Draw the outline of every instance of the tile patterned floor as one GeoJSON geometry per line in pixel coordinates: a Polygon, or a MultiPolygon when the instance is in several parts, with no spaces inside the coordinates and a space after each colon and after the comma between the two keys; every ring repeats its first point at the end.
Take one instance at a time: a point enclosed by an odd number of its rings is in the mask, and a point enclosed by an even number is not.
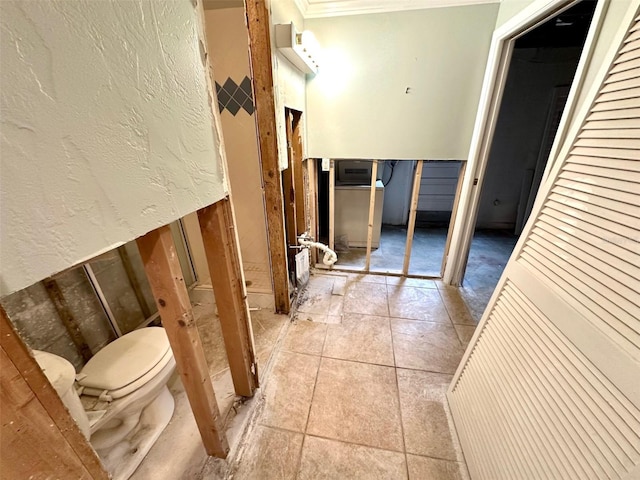
{"type": "Polygon", "coordinates": [[[313,274],[308,288],[301,293],[297,311],[284,339],[276,350],[272,369],[264,385],[264,406],[246,442],[232,477],[236,479],[408,479],[457,480],[469,478],[455,436],[444,395],[476,325],[457,292],[433,281],[403,279],[373,275],[313,274]]]}

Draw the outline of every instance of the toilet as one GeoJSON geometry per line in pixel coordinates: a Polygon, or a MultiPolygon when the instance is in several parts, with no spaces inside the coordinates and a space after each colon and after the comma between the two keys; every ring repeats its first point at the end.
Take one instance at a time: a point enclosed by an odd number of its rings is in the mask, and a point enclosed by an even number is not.
{"type": "Polygon", "coordinates": [[[129,333],[113,341],[92,357],[77,376],[72,364],[62,357],[47,352],[33,351],[35,358],[83,433],[88,438],[114,480],[126,480],[136,469],[171,419],[175,404],[167,384],[175,369],[175,362],[165,330],[160,327],[146,327],[129,333]]]}

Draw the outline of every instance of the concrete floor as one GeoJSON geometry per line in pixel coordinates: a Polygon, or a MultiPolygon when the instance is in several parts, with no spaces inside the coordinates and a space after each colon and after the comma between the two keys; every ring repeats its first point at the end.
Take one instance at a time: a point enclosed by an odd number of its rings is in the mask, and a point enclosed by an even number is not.
{"type": "MultiPolygon", "coordinates": [[[[312,274],[309,285],[300,295],[297,310],[282,342],[275,347],[272,371],[264,380],[260,407],[227,474],[236,479],[317,479],[360,478],[458,480],[468,476],[444,395],[475,327],[475,323],[456,289],[432,281],[370,275],[312,274]]],[[[215,460],[210,460],[198,478],[219,478],[215,460]]]]}
{"type": "MultiPolygon", "coordinates": [[[[409,273],[414,275],[431,276],[439,277],[447,233],[447,228],[438,227],[434,228],[415,228],[409,273]]],[[[380,272],[401,272],[403,266],[407,231],[406,227],[383,225],[379,248],[372,250],[371,259],[371,271],[380,272]]],[[[360,269],[364,267],[366,248],[349,248],[345,246],[336,245],[337,252],[339,257],[337,265],[344,267],[360,269]]]]}
{"type": "MultiPolygon", "coordinates": [[[[460,292],[475,319],[479,321],[512,252],[518,237],[507,232],[496,230],[477,230],[473,239],[463,286],[460,292]]],[[[409,273],[414,275],[439,277],[448,228],[433,227],[415,229],[409,273]]],[[[372,250],[371,259],[371,272],[400,272],[403,266],[407,232],[405,227],[383,225],[379,249],[372,250]]],[[[352,248],[336,245],[339,258],[337,263],[339,267],[359,269],[364,268],[366,248],[352,248]]]]}
{"type": "Polygon", "coordinates": [[[516,244],[518,237],[508,232],[493,230],[478,230],[475,234],[472,243],[462,288],[460,288],[460,293],[476,321],[480,320],[516,244]]]}

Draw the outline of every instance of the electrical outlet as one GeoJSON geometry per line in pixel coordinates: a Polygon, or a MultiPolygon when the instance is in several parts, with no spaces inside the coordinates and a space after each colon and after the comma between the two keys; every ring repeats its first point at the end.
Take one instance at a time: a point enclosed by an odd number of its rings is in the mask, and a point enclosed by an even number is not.
{"type": "Polygon", "coordinates": [[[326,158],[323,158],[322,161],[322,171],[326,172],[330,171],[330,159],[326,158]]]}

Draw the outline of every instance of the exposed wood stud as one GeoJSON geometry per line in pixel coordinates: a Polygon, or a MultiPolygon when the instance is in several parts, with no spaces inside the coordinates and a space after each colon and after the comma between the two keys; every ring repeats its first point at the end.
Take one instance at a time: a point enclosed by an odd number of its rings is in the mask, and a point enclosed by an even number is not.
{"type": "Polygon", "coordinates": [[[457,184],[451,216],[450,218],[448,232],[441,267],[441,274],[443,276],[446,265],[450,248],[454,224],[456,219],[464,177],[467,165],[467,161],[463,161],[461,167],[457,184]]]}
{"type": "Polygon", "coordinates": [[[377,176],[378,160],[373,160],[372,163],[371,179],[370,192],[370,199],[368,217],[367,243],[366,248],[365,266],[364,270],[368,272],[370,269],[371,254],[373,233],[373,226],[375,207],[376,186],[377,176]]]}
{"type": "Polygon", "coordinates": [[[290,110],[287,109],[286,121],[287,121],[286,127],[288,152],[288,168],[282,172],[282,184],[284,199],[283,205],[285,214],[285,229],[288,247],[287,253],[289,269],[295,271],[295,260],[296,250],[289,247],[297,245],[297,213],[296,196],[297,198],[295,179],[297,172],[298,165],[294,158],[293,144],[293,116],[290,110]]]}
{"type": "Polygon", "coordinates": [[[255,114],[266,209],[269,248],[276,312],[286,314],[290,311],[289,289],[282,192],[278,155],[277,133],[272,58],[270,23],[269,12],[266,0],[245,0],[245,7],[249,37],[249,43],[252,85],[255,102],[255,114]]]}
{"type": "Polygon", "coordinates": [[[329,180],[329,248],[334,251],[335,233],[335,160],[331,159],[330,161],[329,180]]]}
{"type": "Polygon", "coordinates": [[[410,214],[408,223],[403,268],[403,274],[407,276],[409,268],[415,225],[417,210],[420,188],[423,166],[423,160],[418,160],[417,162],[413,185],[410,210],[410,214]]]}
{"type": "Polygon", "coordinates": [[[56,392],[11,324],[4,310],[0,305],[0,401],[2,405],[0,412],[2,427],[0,438],[3,478],[50,478],[109,479],[108,475],[95,452],[83,435],[56,392]]]}
{"type": "Polygon", "coordinates": [[[198,215],[209,271],[215,272],[211,279],[222,332],[236,394],[247,397],[252,397],[258,385],[258,374],[254,351],[253,336],[243,274],[238,241],[231,201],[227,198],[198,211],[198,215]]]}
{"type": "Polygon", "coordinates": [[[48,295],[52,302],[62,322],[70,336],[78,352],[86,363],[93,355],[79,326],[69,308],[65,298],[56,280],[52,278],[47,278],[41,282],[46,290],[48,295]]]}
{"type": "Polygon", "coordinates": [[[129,283],[133,290],[141,309],[145,319],[149,318],[152,314],[141,287],[138,280],[129,255],[125,246],[120,246],[117,250],[126,273],[129,283]]]}
{"type": "Polygon", "coordinates": [[[301,118],[302,113],[290,111],[292,122],[292,134],[291,138],[292,144],[291,156],[294,167],[293,173],[294,175],[294,184],[296,211],[296,225],[297,235],[300,235],[306,231],[306,220],[308,213],[305,207],[305,193],[304,182],[303,159],[303,146],[301,118]]]}
{"type": "MultiPolygon", "coordinates": [[[[307,164],[309,188],[308,190],[309,200],[309,232],[312,238],[316,241],[318,241],[317,209],[318,208],[317,187],[317,165],[315,159],[308,159],[307,164]]],[[[311,265],[315,266],[318,261],[317,249],[313,248],[311,251],[311,265]]]]}
{"type": "Polygon", "coordinates": [[[184,280],[169,225],[163,226],[137,239],[137,243],[154,297],[175,358],[178,369],[207,453],[216,457],[225,458],[229,450],[225,434],[222,428],[220,415],[200,338],[194,318],[188,293],[184,280]]]}

